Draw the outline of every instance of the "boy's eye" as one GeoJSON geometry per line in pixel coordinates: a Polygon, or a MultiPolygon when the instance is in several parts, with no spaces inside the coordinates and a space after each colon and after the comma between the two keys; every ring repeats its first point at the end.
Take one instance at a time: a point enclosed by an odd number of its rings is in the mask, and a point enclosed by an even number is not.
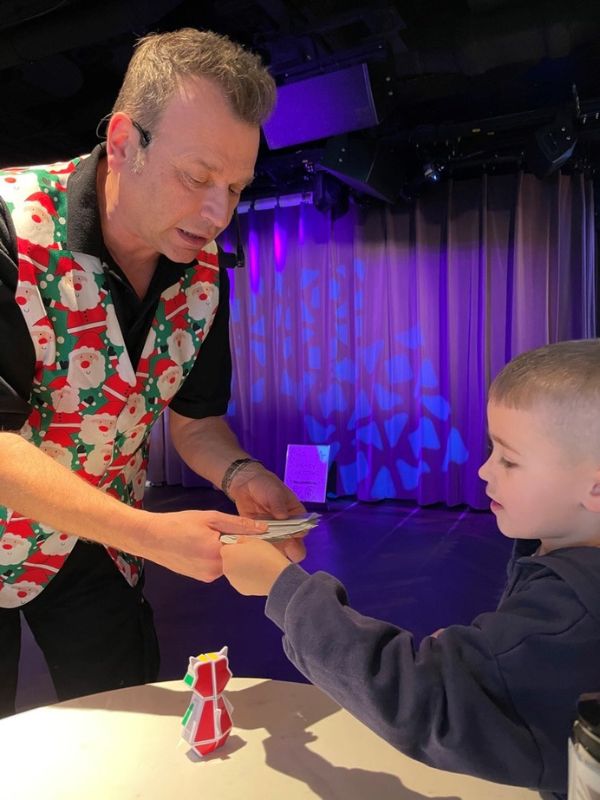
{"type": "Polygon", "coordinates": [[[517,466],[515,463],[510,461],[503,457],[501,457],[500,460],[500,464],[506,468],[512,468],[517,466]]]}

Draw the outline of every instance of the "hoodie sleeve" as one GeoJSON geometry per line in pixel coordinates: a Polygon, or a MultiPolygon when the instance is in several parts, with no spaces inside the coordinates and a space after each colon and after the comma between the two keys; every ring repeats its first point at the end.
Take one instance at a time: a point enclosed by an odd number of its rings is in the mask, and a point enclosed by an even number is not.
{"type": "Polygon", "coordinates": [[[307,678],[388,742],[409,756],[437,768],[470,774],[494,781],[533,787],[539,786],[543,771],[542,760],[534,737],[515,711],[484,629],[477,626],[452,626],[437,637],[426,637],[417,649],[410,632],[362,615],[349,607],[346,591],[340,582],[323,571],[310,575],[296,565],[289,565],[276,582],[267,601],[266,615],[284,631],[283,645],[287,656],[307,678]]]}

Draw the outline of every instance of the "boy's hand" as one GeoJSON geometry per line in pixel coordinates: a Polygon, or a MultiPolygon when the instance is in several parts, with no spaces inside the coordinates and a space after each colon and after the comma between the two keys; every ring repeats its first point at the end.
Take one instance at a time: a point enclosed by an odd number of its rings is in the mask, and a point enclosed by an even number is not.
{"type": "Polygon", "coordinates": [[[291,562],[273,545],[254,537],[246,535],[240,536],[235,544],[223,545],[221,553],[223,564],[223,572],[233,587],[243,595],[268,595],[277,578],[291,562]]]}
{"type": "Polygon", "coordinates": [[[281,552],[286,558],[288,560],[295,563],[302,561],[306,556],[306,548],[303,539],[305,534],[299,534],[290,538],[277,542],[272,543],[272,546],[281,552]]]}

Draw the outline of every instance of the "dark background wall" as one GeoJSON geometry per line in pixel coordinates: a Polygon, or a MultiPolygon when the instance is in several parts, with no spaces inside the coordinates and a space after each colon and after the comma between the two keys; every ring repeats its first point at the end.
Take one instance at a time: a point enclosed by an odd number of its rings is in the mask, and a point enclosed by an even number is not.
{"type": "Polygon", "coordinates": [[[374,184],[386,173],[383,195],[391,202],[405,202],[448,174],[464,174],[483,169],[498,171],[524,166],[541,175],[563,168],[593,170],[598,160],[600,29],[600,5],[583,0],[424,0],[190,0],[105,0],[3,0],[0,4],[0,71],[3,111],[0,120],[0,164],[36,163],[87,152],[95,144],[97,123],[110,110],[136,38],[150,31],[163,31],[189,25],[224,32],[263,55],[279,85],[286,86],[364,64],[375,115],[365,129],[350,132],[343,173],[323,187],[323,169],[335,162],[339,139],[319,136],[323,108],[311,104],[310,84],[306,83],[304,111],[315,121],[300,143],[272,150],[263,141],[253,196],[317,186],[319,193],[339,184],[361,201],[372,202],[374,184]]]}

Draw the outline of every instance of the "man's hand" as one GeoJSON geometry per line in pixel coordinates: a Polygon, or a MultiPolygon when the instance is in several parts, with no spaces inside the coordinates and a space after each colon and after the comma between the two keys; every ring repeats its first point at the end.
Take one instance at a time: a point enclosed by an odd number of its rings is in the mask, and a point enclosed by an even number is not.
{"type": "Polygon", "coordinates": [[[244,534],[255,534],[267,532],[267,525],[254,520],[213,511],[188,510],[179,512],[161,513],[146,512],[146,527],[140,551],[136,554],[162,565],[175,572],[206,582],[212,582],[223,574],[221,555],[223,547],[219,540],[220,533],[244,534]]]}
{"type": "MultiPolygon", "coordinates": [[[[184,417],[169,409],[171,438],[178,453],[193,471],[209,480],[216,486],[220,486],[229,465],[239,459],[247,458],[248,454],[242,448],[223,417],[209,417],[198,419],[184,417]]],[[[246,464],[234,474],[226,493],[233,499],[241,516],[261,519],[282,519],[305,513],[305,509],[296,496],[274,473],[267,471],[258,461],[246,464]]],[[[300,561],[305,555],[305,550],[301,537],[282,542],[279,546],[291,561],[300,561]]]]}
{"type": "MultiPolygon", "coordinates": [[[[236,474],[229,489],[229,495],[234,501],[240,515],[253,518],[266,519],[283,519],[306,513],[306,509],[291,490],[273,473],[267,470],[260,463],[250,463],[236,474]]],[[[278,543],[274,545],[291,561],[297,562],[302,560],[307,553],[301,535],[278,543]]]]}
{"type": "Polygon", "coordinates": [[[261,464],[252,462],[237,472],[229,488],[228,494],[234,500],[240,514],[255,517],[279,519],[285,519],[291,516],[305,513],[305,509],[294,493],[273,473],[265,469],[261,464]]]}
{"type": "Polygon", "coordinates": [[[224,545],[222,550],[223,572],[233,587],[243,595],[256,595],[263,596],[268,595],[274,583],[290,562],[275,546],[265,541],[249,536],[239,538],[235,544],[224,545]]]}

